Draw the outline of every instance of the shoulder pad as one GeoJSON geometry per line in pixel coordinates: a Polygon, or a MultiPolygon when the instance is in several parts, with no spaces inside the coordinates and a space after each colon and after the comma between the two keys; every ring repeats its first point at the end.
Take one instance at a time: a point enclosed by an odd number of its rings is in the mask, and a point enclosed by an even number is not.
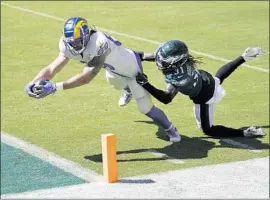
{"type": "Polygon", "coordinates": [[[96,47],[100,47],[104,45],[107,41],[107,39],[104,35],[103,33],[99,32],[97,32],[96,47]]]}
{"type": "Polygon", "coordinates": [[[99,32],[96,41],[97,55],[99,56],[104,54],[108,48],[109,46],[107,39],[104,35],[104,34],[99,32]]]}

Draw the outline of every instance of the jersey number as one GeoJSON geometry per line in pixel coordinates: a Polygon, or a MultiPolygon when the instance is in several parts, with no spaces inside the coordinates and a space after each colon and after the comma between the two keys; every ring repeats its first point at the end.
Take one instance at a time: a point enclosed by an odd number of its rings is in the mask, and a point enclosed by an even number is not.
{"type": "MultiPolygon", "coordinates": [[[[117,46],[121,46],[122,45],[120,41],[117,40],[111,36],[109,36],[105,34],[104,35],[117,46]]],[[[104,68],[110,71],[116,70],[115,69],[112,65],[105,63],[104,64],[104,68]]]]}
{"type": "MultiPolygon", "coordinates": [[[[193,87],[195,87],[197,85],[198,81],[198,74],[194,72],[194,73],[191,74],[193,79],[196,81],[193,83],[193,87]]],[[[181,70],[181,74],[184,74],[184,70],[183,67],[182,67],[178,68],[177,67],[177,71],[176,75],[180,74],[180,73],[179,69],[181,70]]]]}

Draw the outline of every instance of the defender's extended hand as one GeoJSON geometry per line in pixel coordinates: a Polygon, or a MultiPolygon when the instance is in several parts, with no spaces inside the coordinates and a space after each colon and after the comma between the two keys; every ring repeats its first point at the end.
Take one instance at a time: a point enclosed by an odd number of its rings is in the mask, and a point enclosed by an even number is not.
{"type": "Polygon", "coordinates": [[[148,83],[148,79],[147,75],[146,75],[143,73],[138,73],[136,77],[136,81],[139,85],[143,85],[147,83],[148,83]]]}

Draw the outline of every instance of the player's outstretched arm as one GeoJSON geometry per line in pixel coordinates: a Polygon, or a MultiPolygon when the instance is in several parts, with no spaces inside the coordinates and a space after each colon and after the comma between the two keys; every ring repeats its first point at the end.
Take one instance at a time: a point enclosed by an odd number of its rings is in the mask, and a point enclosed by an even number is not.
{"type": "Polygon", "coordinates": [[[31,97],[38,98],[37,94],[33,93],[32,88],[35,85],[33,84],[39,80],[48,80],[52,79],[55,75],[56,73],[60,72],[67,63],[68,63],[69,59],[70,58],[65,57],[61,54],[59,54],[57,58],[50,64],[42,69],[40,71],[32,81],[26,85],[25,90],[26,93],[31,97]]]}
{"type": "Polygon", "coordinates": [[[62,70],[64,66],[68,63],[69,59],[61,54],[59,54],[57,58],[50,64],[41,70],[33,80],[32,82],[34,82],[38,80],[51,80],[56,74],[62,70]]]}
{"type": "Polygon", "coordinates": [[[136,51],[138,54],[141,60],[141,61],[145,61],[154,62],[155,60],[155,52],[148,53],[141,51],[136,51]]]}
{"type": "Polygon", "coordinates": [[[74,76],[63,82],[53,83],[47,80],[45,85],[34,86],[38,94],[35,98],[43,98],[49,95],[54,93],[59,90],[64,90],[73,88],[78,87],[84,85],[88,83],[98,74],[100,70],[103,66],[107,54],[106,54],[99,56],[95,57],[86,65],[84,69],[81,73],[74,76]]]}
{"type": "MultiPolygon", "coordinates": [[[[100,71],[103,66],[104,62],[106,58],[107,54],[105,52],[105,54],[93,58],[85,67],[82,73],[79,74],[72,77],[66,81],[62,83],[62,89],[69,89],[83,85],[89,83],[100,71]]],[[[56,85],[58,84],[60,83],[56,83],[56,85]]]]}
{"type": "Polygon", "coordinates": [[[49,95],[54,93],[58,90],[69,89],[77,87],[84,85],[88,83],[97,75],[101,68],[99,67],[88,67],[88,66],[84,68],[83,72],[74,76],[63,82],[56,83],[52,83],[52,82],[46,80],[44,85],[35,85],[35,96],[33,96],[33,97],[38,99],[43,98],[49,95]]]}
{"type": "MultiPolygon", "coordinates": [[[[81,86],[89,83],[99,72],[102,67],[102,66],[91,67],[87,66],[86,66],[83,71],[83,72],[74,76],[67,80],[62,83],[63,84],[62,89],[64,89],[64,90],[73,88],[81,86]]],[[[57,82],[56,84],[58,84],[57,82]]]]}
{"type": "Polygon", "coordinates": [[[172,85],[170,84],[168,84],[167,89],[167,91],[165,91],[158,89],[151,84],[149,82],[146,75],[144,74],[139,73],[136,77],[136,80],[138,84],[139,84],[145,89],[154,97],[161,102],[165,104],[167,104],[171,102],[174,97],[175,97],[178,92],[178,89],[172,85]]]}

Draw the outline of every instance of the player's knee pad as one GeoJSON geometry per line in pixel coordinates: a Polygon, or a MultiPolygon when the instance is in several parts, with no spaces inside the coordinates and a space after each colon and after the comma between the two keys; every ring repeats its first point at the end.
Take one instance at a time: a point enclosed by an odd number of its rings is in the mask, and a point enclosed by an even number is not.
{"type": "Polygon", "coordinates": [[[120,90],[124,89],[127,85],[127,84],[123,78],[106,70],[106,76],[107,82],[115,88],[115,89],[120,90]]]}
{"type": "Polygon", "coordinates": [[[151,100],[150,96],[146,95],[148,96],[141,97],[143,98],[136,99],[137,104],[139,111],[143,114],[145,114],[149,112],[153,106],[153,104],[151,100]]]}

